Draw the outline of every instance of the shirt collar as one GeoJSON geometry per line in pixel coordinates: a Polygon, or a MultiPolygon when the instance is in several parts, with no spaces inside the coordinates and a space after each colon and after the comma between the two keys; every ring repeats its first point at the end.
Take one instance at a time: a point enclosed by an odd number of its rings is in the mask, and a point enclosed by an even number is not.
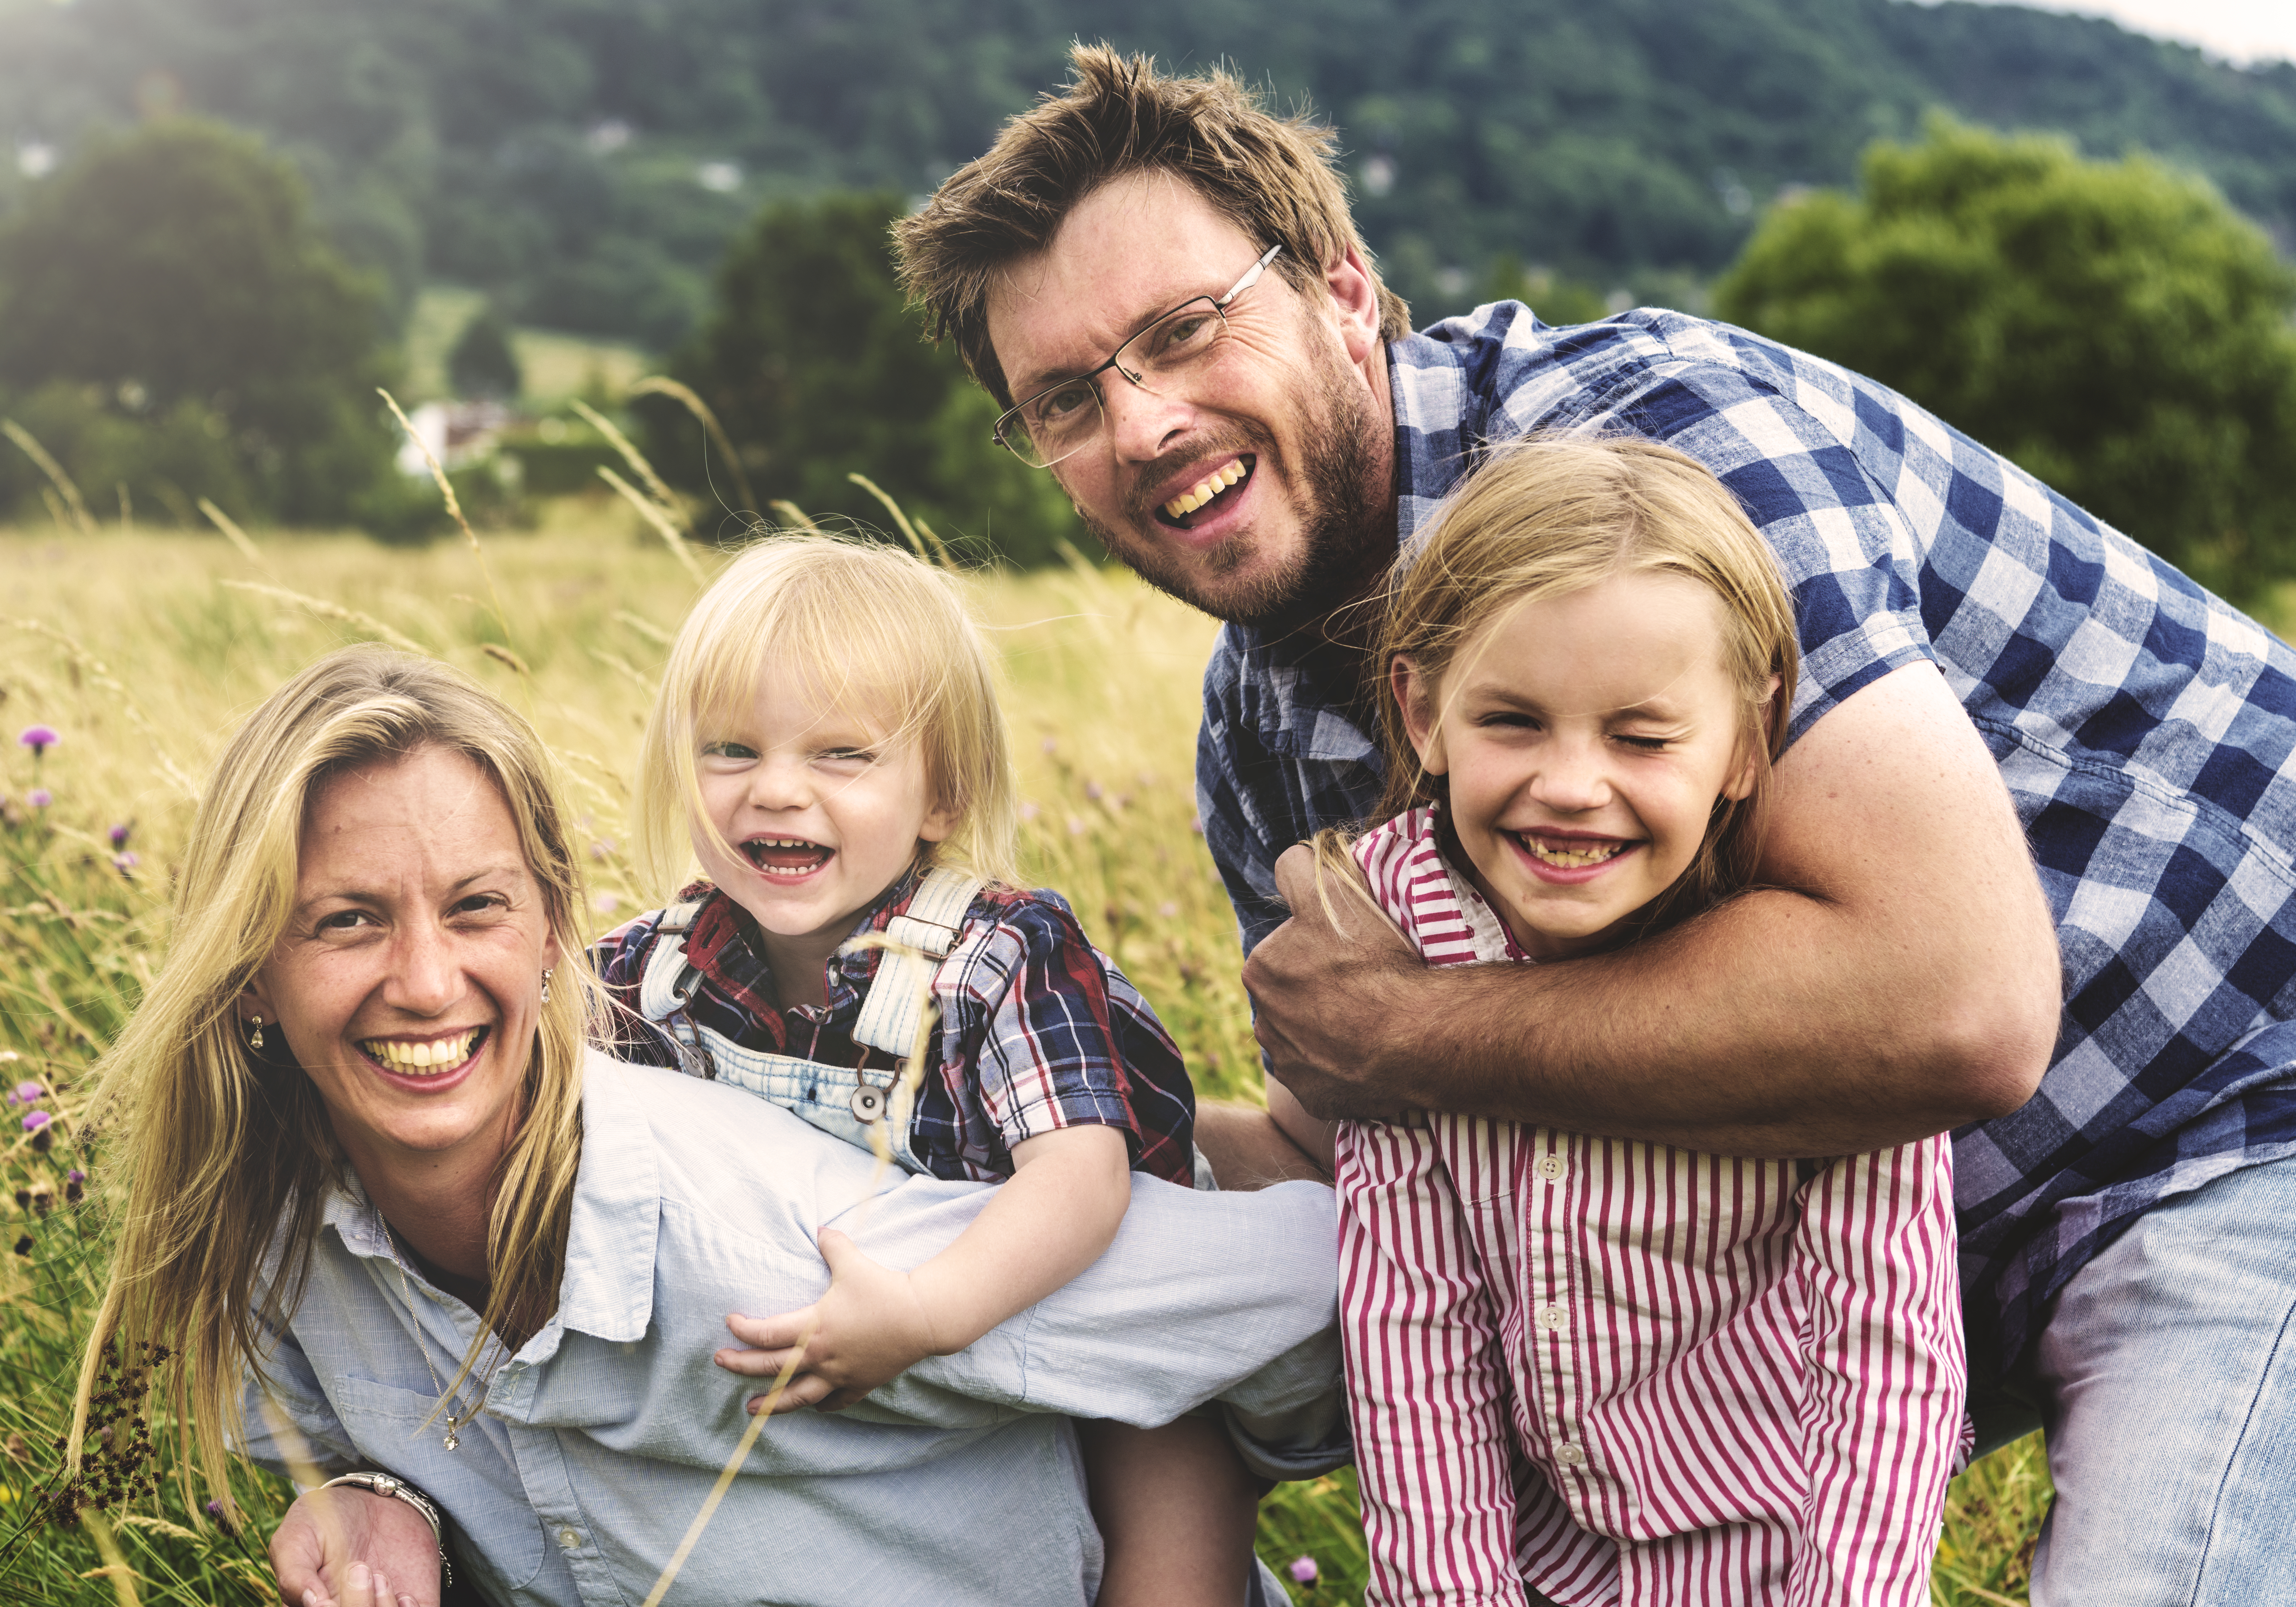
{"type": "MultiPolygon", "coordinates": [[[[754,1018],[761,1021],[779,1017],[770,969],[752,919],[727,895],[713,887],[707,891],[694,918],[685,950],[687,960],[710,983],[754,1018]]],[[[857,918],[851,936],[830,956],[826,978],[827,1010],[811,1013],[829,1019],[858,1007],[860,998],[878,963],[879,949],[854,947],[851,939],[882,931],[893,917],[905,910],[922,880],[926,866],[913,864],[857,918]]]]}

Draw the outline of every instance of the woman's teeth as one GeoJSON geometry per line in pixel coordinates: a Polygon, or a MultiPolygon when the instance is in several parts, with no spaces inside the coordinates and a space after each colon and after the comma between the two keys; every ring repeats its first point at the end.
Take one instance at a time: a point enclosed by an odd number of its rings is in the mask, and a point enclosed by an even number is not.
{"type": "Polygon", "coordinates": [[[1237,459],[1204,478],[1185,493],[1163,504],[1163,511],[1169,517],[1177,519],[1205,505],[1221,492],[1244,480],[1249,471],[1241,459],[1237,459]]]}
{"type": "Polygon", "coordinates": [[[422,1076],[459,1065],[469,1059],[485,1029],[478,1027],[448,1037],[422,1041],[384,1039],[362,1040],[360,1046],[370,1057],[391,1070],[405,1074],[422,1076]]]}
{"type": "Polygon", "coordinates": [[[1541,862],[1561,868],[1582,868],[1604,862],[1620,853],[1628,845],[1622,841],[1550,843],[1527,834],[1517,834],[1517,840],[1531,856],[1541,862]]]}

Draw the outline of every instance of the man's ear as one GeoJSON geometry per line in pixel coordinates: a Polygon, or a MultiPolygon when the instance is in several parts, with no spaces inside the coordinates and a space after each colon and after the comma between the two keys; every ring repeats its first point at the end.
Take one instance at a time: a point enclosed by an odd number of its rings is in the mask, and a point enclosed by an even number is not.
{"type": "Polygon", "coordinates": [[[1324,279],[1340,324],[1340,332],[1349,364],[1361,365],[1375,354],[1380,343],[1381,312],[1375,281],[1359,247],[1351,242],[1327,270],[1324,279]]]}
{"type": "Polygon", "coordinates": [[[1390,692],[1396,701],[1406,733],[1423,772],[1431,775],[1447,774],[1447,761],[1436,710],[1437,685],[1407,657],[1398,654],[1390,669],[1390,692]]]}

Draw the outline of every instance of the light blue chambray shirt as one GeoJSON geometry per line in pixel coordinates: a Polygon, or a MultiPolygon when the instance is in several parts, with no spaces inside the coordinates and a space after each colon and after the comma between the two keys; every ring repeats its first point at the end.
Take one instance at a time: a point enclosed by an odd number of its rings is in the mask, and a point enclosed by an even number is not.
{"type": "MultiPolygon", "coordinates": [[[[837,1226],[888,1265],[916,1266],[955,1238],[990,1198],[992,1185],[890,1174],[864,1208],[874,1163],[861,1152],[739,1090],[591,1054],[585,1070],[585,1137],[558,1313],[485,1384],[485,1409],[446,1451],[437,1390],[478,1333],[478,1316],[397,1260],[381,1218],[362,1196],[339,1192],[327,1203],[304,1295],[266,1370],[283,1407],[321,1468],[381,1467],[427,1491],[452,1521],[459,1557],[493,1601],[634,1607],[653,1585],[741,1434],[754,1383],[713,1365],[728,1312],[774,1313],[809,1304],[827,1285],[816,1234],[837,1226]]],[[[670,1603],[1084,1605],[1095,1595],[1102,1559],[1069,1413],[1153,1425],[1218,1398],[1262,1472],[1301,1477],[1344,1462],[1332,1194],[1305,1183],[1250,1193],[1201,1193],[1139,1177],[1117,1242],[1091,1270],[960,1354],[928,1359],[842,1414],[800,1411],[768,1425],[668,1596],[670,1603]]],[[[249,1388],[250,1454],[277,1466],[280,1450],[249,1388]]]]}

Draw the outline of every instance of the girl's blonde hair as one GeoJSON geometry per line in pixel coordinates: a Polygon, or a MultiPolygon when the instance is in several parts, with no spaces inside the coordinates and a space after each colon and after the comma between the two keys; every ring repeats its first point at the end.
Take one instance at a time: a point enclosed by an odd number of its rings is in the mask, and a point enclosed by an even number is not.
{"type": "Polygon", "coordinates": [[[83,1359],[73,1414],[70,1456],[77,1467],[93,1387],[111,1351],[132,1362],[144,1342],[173,1353],[167,1390],[190,1466],[193,1455],[213,1494],[231,1510],[227,1442],[237,1432],[243,1371],[299,1304],[325,1200],[348,1166],[316,1087],[281,1044],[251,1050],[234,1006],[285,934],[294,902],[303,821],[318,789],[333,776],[433,746],[463,755],[494,782],[512,820],[562,955],[525,1076],[521,1124],[501,1163],[489,1224],[487,1328],[509,1339],[536,1331],[555,1308],[582,1138],[580,1063],[598,995],[583,963],[581,866],[545,747],[528,723],[455,668],[370,644],[332,652],[278,689],[245,722],[222,755],[204,792],[177,882],[175,928],[164,967],[117,1043],[101,1061],[92,1108],[110,1127],[128,1189],[109,1284],[83,1359]],[[266,1278],[263,1267],[275,1242],[284,1252],[266,1278]]]}
{"type": "Polygon", "coordinates": [[[1438,507],[1423,540],[1397,565],[1387,589],[1375,664],[1389,783],[1379,816],[1383,820],[1441,799],[1441,780],[1421,767],[1391,685],[1396,660],[1408,658],[1429,689],[1439,718],[1444,684],[1460,652],[1515,607],[1581,590],[1617,575],[1655,572],[1682,575],[1709,587],[1723,603],[1722,668],[1742,701],[1742,740],[1755,760],[1754,788],[1744,800],[1718,799],[1696,860],[1650,911],[1644,931],[1675,922],[1749,885],[1755,873],[1771,764],[1784,747],[1799,661],[1794,611],[1772,553],[1734,497],[1704,465],[1669,447],[1641,438],[1538,436],[1501,445],[1438,507]]]}
{"type": "Polygon", "coordinates": [[[686,879],[695,833],[715,832],[701,799],[696,762],[701,747],[754,704],[767,674],[803,675],[822,700],[883,728],[888,740],[914,742],[921,750],[930,799],[955,823],[947,839],[924,853],[926,860],[953,862],[991,882],[1017,883],[1018,813],[1013,761],[988,650],[964,603],[960,578],[890,545],[823,536],[783,536],[758,542],[728,566],[695,603],[672,647],[644,733],[637,791],[637,845],[641,872],[665,898],[686,879]]]}

